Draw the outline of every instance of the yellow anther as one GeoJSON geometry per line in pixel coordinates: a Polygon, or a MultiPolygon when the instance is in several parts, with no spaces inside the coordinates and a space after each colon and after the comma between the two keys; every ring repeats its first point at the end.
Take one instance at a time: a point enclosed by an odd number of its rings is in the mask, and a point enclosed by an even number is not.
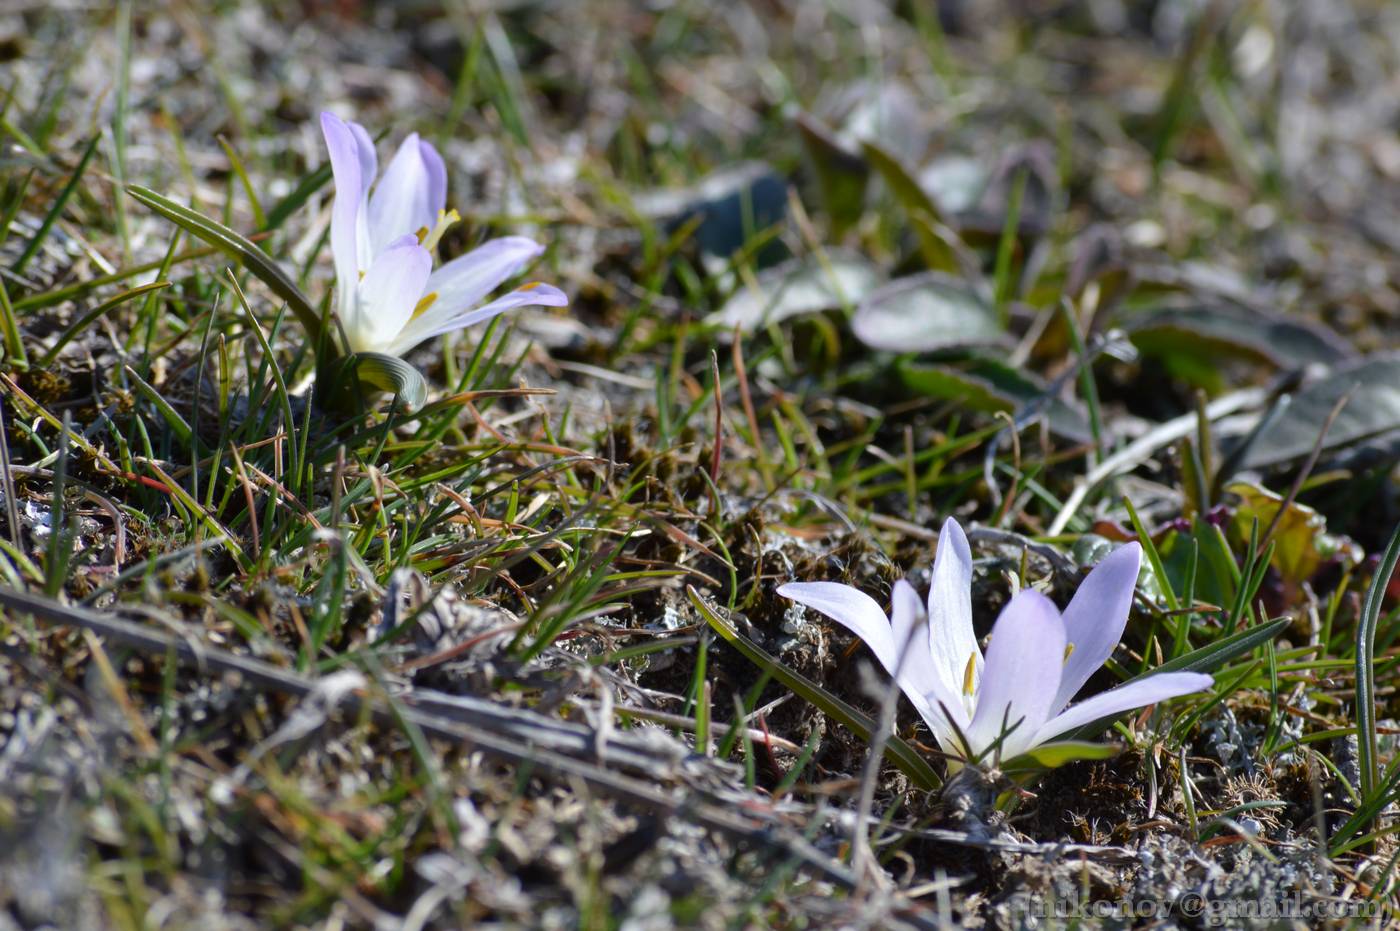
{"type": "Polygon", "coordinates": [[[427,310],[438,299],[438,292],[430,292],[420,299],[414,310],[410,320],[415,319],[427,310]]]}
{"type": "Polygon", "coordinates": [[[452,226],[460,220],[459,214],[454,210],[439,211],[436,223],[431,230],[424,228],[419,230],[418,237],[421,245],[430,251],[435,250],[444,233],[452,226]]]}
{"type": "Polygon", "coordinates": [[[974,692],[974,681],[976,652],[970,655],[965,668],[963,686],[963,691],[964,695],[971,696],[974,692]]]}

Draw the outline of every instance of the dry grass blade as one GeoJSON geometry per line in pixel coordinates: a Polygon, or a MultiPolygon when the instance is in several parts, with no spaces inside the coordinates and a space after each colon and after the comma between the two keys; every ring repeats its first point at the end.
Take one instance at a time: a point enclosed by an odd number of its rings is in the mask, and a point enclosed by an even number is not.
{"type": "MultiPolygon", "coordinates": [[[[598,792],[657,813],[689,820],[745,843],[768,848],[843,888],[854,889],[857,881],[848,869],[816,850],[811,844],[775,820],[746,817],[698,797],[694,792],[667,793],[654,784],[616,773],[586,760],[595,752],[590,729],[549,720],[530,721],[531,715],[452,695],[450,704],[438,700],[425,703],[426,709],[452,709],[453,717],[419,707],[411,700],[397,712],[386,703],[364,693],[347,697],[343,703],[351,716],[365,712],[381,723],[393,727],[400,716],[434,738],[463,742],[503,761],[529,767],[531,772],[559,780],[577,779],[598,792]]],[[[48,623],[87,630],[121,644],[154,655],[173,655],[202,669],[238,673],[253,685],[301,698],[313,694],[317,681],[262,661],[156,631],[119,618],[61,604],[43,597],[0,587],[0,603],[11,611],[48,623]]],[[[617,742],[609,745],[609,760],[617,760],[617,742]]],[[[635,760],[639,768],[655,763],[653,757],[635,760]]]]}

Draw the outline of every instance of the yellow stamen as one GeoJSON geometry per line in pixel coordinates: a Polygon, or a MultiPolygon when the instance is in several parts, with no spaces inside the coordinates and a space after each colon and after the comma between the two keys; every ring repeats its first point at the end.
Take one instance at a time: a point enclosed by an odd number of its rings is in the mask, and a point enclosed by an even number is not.
{"type": "Polygon", "coordinates": [[[461,220],[459,214],[454,210],[439,211],[436,223],[431,230],[424,228],[417,233],[421,245],[430,251],[435,250],[444,233],[452,226],[461,220]]]}
{"type": "Polygon", "coordinates": [[[520,286],[517,290],[522,291],[528,291],[536,288],[540,286],[541,282],[530,282],[520,286]]]}
{"type": "Polygon", "coordinates": [[[416,306],[410,319],[415,319],[427,310],[438,299],[438,292],[430,292],[421,299],[416,306]]]}
{"type": "Polygon", "coordinates": [[[1075,648],[1075,644],[1071,643],[1067,643],[1065,648],[1062,662],[1066,661],[1069,659],[1075,648]]]}
{"type": "Polygon", "coordinates": [[[963,691],[964,695],[971,696],[974,691],[974,679],[976,654],[975,652],[970,655],[966,665],[964,674],[963,691]]]}

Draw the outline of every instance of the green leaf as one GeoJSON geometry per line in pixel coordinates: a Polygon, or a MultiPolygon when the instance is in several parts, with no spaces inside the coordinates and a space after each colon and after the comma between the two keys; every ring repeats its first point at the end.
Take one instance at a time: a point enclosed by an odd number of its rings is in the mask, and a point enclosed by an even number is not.
{"type": "Polygon", "coordinates": [[[1061,399],[1050,395],[1048,387],[1032,375],[1018,370],[998,360],[978,355],[934,364],[902,362],[896,366],[903,383],[912,390],[927,396],[952,400],[968,409],[989,413],[998,411],[1019,412],[1034,404],[1042,404],[1049,428],[1059,436],[1081,443],[1093,441],[1093,433],[1085,412],[1061,399]]]}
{"type": "Polygon", "coordinates": [[[1118,315],[1118,323],[1128,330],[1133,344],[1144,353],[1157,356],[1185,356],[1214,360],[1221,356],[1242,358],[1284,368],[1297,367],[1311,363],[1335,364],[1352,354],[1352,350],[1331,330],[1305,321],[1221,303],[1156,308],[1152,311],[1118,315]]]}
{"type": "Polygon", "coordinates": [[[914,212],[909,215],[909,222],[919,240],[921,256],[925,265],[929,270],[946,272],[952,274],[964,274],[978,267],[978,260],[956,232],[920,212],[914,212]]]}
{"type": "MultiPolygon", "coordinates": [[[[1245,629],[1169,661],[1123,683],[1134,682],[1159,673],[1184,671],[1206,673],[1212,673],[1236,657],[1246,654],[1267,642],[1271,642],[1289,622],[1290,618],[1284,617],[1245,629]]],[[[1067,736],[1073,739],[1085,738],[1098,735],[1122,714],[1102,718],[1076,730],[1067,736]]]]}
{"type": "Polygon", "coordinates": [[[1266,432],[1255,439],[1244,458],[1242,469],[1258,469],[1309,456],[1337,401],[1350,392],[1352,396],[1328,429],[1323,446],[1324,451],[1345,447],[1379,435],[1400,430],[1400,353],[1388,353],[1368,357],[1334,368],[1330,374],[1298,391],[1266,432]]]}
{"type": "Polygon", "coordinates": [[[805,113],[800,113],[795,121],[806,152],[813,167],[825,208],[829,218],[832,237],[839,239],[843,233],[859,220],[863,212],[871,168],[865,160],[842,145],[819,120],[805,113]]]}
{"type": "Polygon", "coordinates": [[[346,371],[351,372],[360,385],[391,393],[397,397],[400,408],[409,414],[418,410],[426,403],[428,388],[426,381],[417,369],[400,358],[382,353],[363,352],[350,355],[345,361],[346,371]]]}
{"type": "Polygon", "coordinates": [[[829,250],[824,256],[811,255],[790,260],[759,273],[756,279],[757,287],[742,287],[706,322],[720,325],[729,330],[737,326],[746,333],[793,316],[854,305],[876,288],[880,280],[880,271],[873,263],[858,254],[829,250]]]}
{"type": "Polygon", "coordinates": [[[1327,533],[1326,518],[1313,508],[1249,482],[1237,481],[1225,486],[1224,491],[1241,499],[1232,519],[1235,534],[1241,539],[1249,539],[1251,524],[1257,521],[1259,528],[1275,527],[1271,539],[1274,544],[1271,564],[1287,582],[1300,585],[1312,577],[1325,560],[1338,557],[1346,569],[1361,563],[1363,555],[1359,547],[1347,540],[1327,533]]]}
{"type": "Polygon", "coordinates": [[[281,267],[248,239],[227,227],[144,187],[132,184],[125,189],[136,200],[202,240],[218,248],[236,260],[286,302],[301,323],[313,343],[319,343],[322,329],[321,320],[310,301],[281,267]]]}
{"type": "Polygon", "coordinates": [[[1191,562],[1195,561],[1194,579],[1191,583],[1194,600],[1216,605],[1231,605],[1236,601],[1241,583],[1238,567],[1228,546],[1222,546],[1220,529],[1198,518],[1186,531],[1171,530],[1155,545],[1163,571],[1161,577],[1150,563],[1139,584],[1144,595],[1155,601],[1168,602],[1168,592],[1174,599],[1178,590],[1184,593],[1192,574],[1191,562]]]}
{"type": "MultiPolygon", "coordinates": [[[[784,666],[707,605],[693,587],[687,586],[687,592],[691,602],[715,631],[753,663],[834,720],[868,741],[876,726],[875,721],[800,674],[784,666]]],[[[895,735],[890,735],[886,744],[885,755],[920,787],[929,790],[937,789],[943,782],[926,760],[911,746],[895,735]]]]}
{"type": "MultiPolygon", "coordinates": [[[[767,163],[750,161],[729,166],[714,172],[685,188],[656,190],[635,195],[632,203],[642,216],[663,222],[669,231],[673,232],[694,221],[693,241],[704,254],[726,258],[750,243],[756,235],[775,227],[786,219],[788,206],[788,181],[767,163]]],[[[770,255],[785,259],[788,250],[779,242],[769,242],[759,250],[758,264],[766,264],[770,255]]]]}
{"type": "Polygon", "coordinates": [[[859,305],[851,324],[852,332],[868,347],[899,353],[925,352],[954,347],[1003,344],[1008,339],[992,305],[971,287],[951,276],[937,272],[927,272],[896,280],[870,294],[859,305]]]}
{"type": "Polygon", "coordinates": [[[866,141],[862,143],[866,159],[878,171],[897,202],[904,208],[919,243],[920,253],[925,265],[932,270],[959,272],[964,268],[963,254],[966,250],[956,233],[952,230],[934,198],[906,168],[898,158],[874,142],[866,141]]]}
{"type": "Polygon", "coordinates": [[[1038,746],[1005,763],[1002,768],[1006,772],[1027,771],[1055,768],[1077,760],[1101,760],[1111,758],[1122,751],[1121,745],[1078,741],[1057,741],[1038,746]]]}
{"type": "Polygon", "coordinates": [[[916,184],[951,218],[972,211],[985,194],[992,179],[992,167],[987,160],[960,155],[949,155],[934,160],[919,171],[916,184]]]}
{"type": "Polygon", "coordinates": [[[945,220],[936,203],[897,157],[876,143],[867,140],[862,142],[863,151],[867,160],[880,174],[891,193],[904,209],[911,212],[920,211],[933,221],[946,225],[945,220]]]}

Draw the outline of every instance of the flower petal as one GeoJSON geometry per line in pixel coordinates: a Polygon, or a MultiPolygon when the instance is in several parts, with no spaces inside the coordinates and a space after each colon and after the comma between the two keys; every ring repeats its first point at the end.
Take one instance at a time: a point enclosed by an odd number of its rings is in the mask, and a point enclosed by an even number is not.
{"type": "Polygon", "coordinates": [[[893,588],[893,623],[873,599],[853,587],[834,582],[792,583],[781,586],[777,593],[825,615],[853,632],[870,648],[887,672],[892,676],[923,718],[942,747],[951,752],[956,748],[956,735],[939,703],[948,708],[958,727],[965,728],[967,723],[959,701],[943,694],[941,686],[927,663],[927,655],[919,645],[922,641],[922,606],[913,587],[901,579],[893,588]]]}
{"type": "Polygon", "coordinates": [[[363,196],[368,195],[371,186],[378,172],[377,159],[373,141],[365,128],[356,121],[342,121],[353,136],[360,167],[361,177],[361,189],[359,193],[363,196]]]}
{"type": "Polygon", "coordinates": [[[1210,675],[1191,672],[1166,672],[1149,676],[1143,679],[1121,685],[1073,705],[1041,726],[1032,745],[1039,744],[1105,717],[1210,688],[1214,681],[1210,675]]]}
{"type": "Polygon", "coordinates": [[[927,655],[922,655],[919,647],[927,637],[925,612],[917,593],[906,580],[899,579],[893,587],[890,620],[893,642],[899,667],[896,672],[903,679],[908,679],[920,693],[928,690],[923,683],[931,678],[932,670],[927,655]]]}
{"type": "Polygon", "coordinates": [[[357,228],[363,212],[363,192],[369,181],[363,177],[363,159],[359,138],[352,128],[333,114],[324,111],[321,115],[321,126],[331,162],[336,195],[332,209],[331,246],[336,271],[339,314],[344,325],[353,326],[355,313],[355,293],[359,279],[360,261],[357,228]]]}
{"type": "Polygon", "coordinates": [[[1060,688],[1052,708],[1052,714],[1065,708],[1087,681],[1106,661],[1121,640],[1133,599],[1141,560],[1141,546],[1134,542],[1119,548],[1100,562],[1086,577],[1063,614],[1068,642],[1073,648],[1064,666],[1060,688]]]}
{"type": "Polygon", "coordinates": [[[446,208],[447,185],[447,173],[443,159],[432,144],[423,139],[420,143],[420,156],[428,177],[428,204],[431,221],[429,227],[436,222],[438,217],[446,208]]]}
{"type": "Polygon", "coordinates": [[[506,311],[523,306],[566,306],[569,299],[562,291],[548,284],[533,283],[521,287],[479,308],[445,319],[435,315],[429,320],[430,310],[408,324],[400,334],[393,352],[400,355],[427,339],[488,320],[506,311]]]}
{"type": "Polygon", "coordinates": [[[892,675],[896,672],[898,655],[891,625],[885,613],[871,597],[851,586],[833,582],[787,583],[776,590],[778,594],[821,613],[845,627],[866,643],[886,670],[892,675]]]}
{"type": "Polygon", "coordinates": [[[346,124],[355,138],[361,173],[361,195],[357,214],[356,237],[358,256],[357,268],[363,273],[374,260],[374,252],[369,233],[369,222],[368,199],[370,189],[378,173],[377,159],[373,141],[368,133],[362,125],[353,121],[347,121],[346,124]]]}
{"type": "Polygon", "coordinates": [[[394,353],[391,348],[396,338],[413,313],[430,273],[432,261],[431,254],[418,243],[415,237],[405,236],[393,242],[375,258],[358,289],[358,307],[354,326],[346,324],[347,339],[353,351],[374,351],[394,353]]]}
{"type": "Polygon", "coordinates": [[[442,317],[454,316],[477,303],[518,272],[529,262],[544,251],[544,247],[527,237],[509,236],[488,241],[467,253],[446,263],[434,271],[428,283],[428,291],[437,294],[435,305],[425,316],[441,312],[442,317]]]}
{"type": "Polygon", "coordinates": [[[930,629],[929,645],[934,661],[934,666],[947,690],[954,695],[962,695],[967,665],[971,656],[974,666],[973,683],[980,681],[984,662],[973,628],[970,591],[972,572],[971,552],[966,536],[956,520],[950,518],[945,521],[939,536],[928,599],[928,609],[930,629]]]}
{"type": "Polygon", "coordinates": [[[942,747],[949,752],[957,752],[958,743],[955,728],[965,730],[969,721],[964,706],[957,693],[949,691],[934,666],[928,645],[930,634],[925,607],[915,589],[903,579],[896,582],[892,594],[891,627],[898,668],[896,677],[902,689],[911,700],[942,747]]]}
{"type": "Polygon", "coordinates": [[[445,174],[435,151],[414,133],[409,135],[399,147],[369,198],[369,237],[376,255],[391,242],[405,235],[414,235],[421,229],[432,230],[441,207],[434,200],[441,194],[445,199],[445,174]],[[431,162],[425,155],[425,151],[432,152],[431,162]]]}
{"type": "Polygon", "coordinates": [[[1007,728],[1011,731],[999,749],[1002,760],[1012,758],[1034,745],[1038,732],[1049,716],[1052,702],[1059,688],[1066,639],[1063,622],[1053,602],[1035,590],[1025,589],[1016,594],[1002,611],[994,626],[986,657],[986,666],[976,698],[976,709],[967,732],[974,756],[986,752],[1007,728]]]}

